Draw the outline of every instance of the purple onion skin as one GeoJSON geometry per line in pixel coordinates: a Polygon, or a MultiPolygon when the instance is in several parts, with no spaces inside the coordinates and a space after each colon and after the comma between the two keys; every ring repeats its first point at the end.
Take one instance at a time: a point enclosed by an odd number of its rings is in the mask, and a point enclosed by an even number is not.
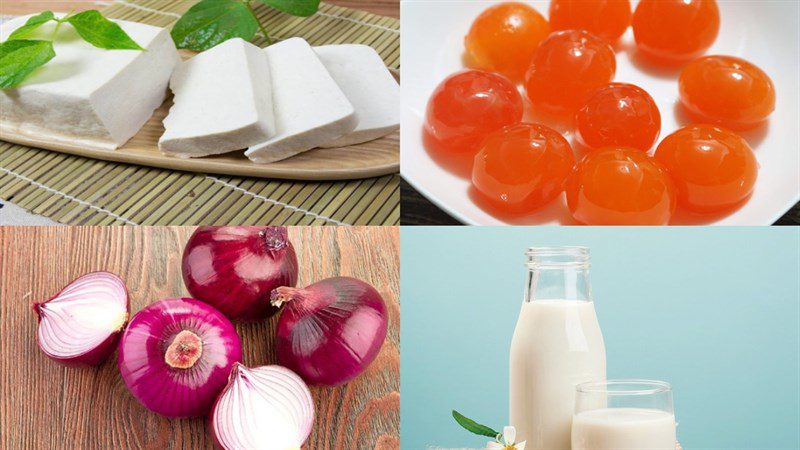
{"type": "Polygon", "coordinates": [[[119,347],[119,367],[122,378],[135,398],[148,409],[168,417],[194,417],[206,415],[211,409],[217,396],[227,384],[227,378],[234,364],[241,361],[241,341],[230,321],[210,305],[191,298],[164,299],[148,306],[134,316],[122,336],[119,347]],[[184,369],[171,367],[165,360],[165,353],[174,338],[184,329],[195,333],[203,343],[202,355],[192,367],[184,369]]]}
{"type": "MultiPolygon", "coordinates": [[[[121,333],[125,326],[124,322],[120,330],[108,336],[109,337],[92,350],[83,354],[69,358],[62,358],[45,353],[50,358],[68,367],[77,367],[96,366],[101,364],[106,361],[116,348],[121,333]]],[[[46,301],[33,303],[32,308],[36,315],[39,322],[41,321],[41,305],[50,301],[56,298],[73,283],[79,279],[88,275],[99,274],[110,274],[118,278],[120,277],[110,272],[97,271],[86,274],[74,280],[46,301]]],[[[130,305],[127,288],[120,278],[125,291],[126,303],[126,311],[130,312],[130,305]]],[[[37,338],[37,344],[43,352],[45,351],[37,338]]]]}
{"type": "Polygon", "coordinates": [[[320,281],[302,289],[278,288],[273,295],[273,300],[282,293],[289,293],[279,320],[276,335],[277,362],[298,374],[309,384],[335,386],[348,382],[363,372],[379,353],[387,332],[387,317],[385,301],[371,285],[357,279],[346,277],[337,277],[320,281]]]}
{"type": "Polygon", "coordinates": [[[275,314],[279,310],[268,303],[270,292],[278,286],[296,286],[298,272],[298,265],[295,251],[288,239],[286,227],[199,227],[193,234],[187,243],[183,253],[182,272],[186,287],[193,297],[212,305],[232,320],[252,321],[266,318],[275,314]]]}

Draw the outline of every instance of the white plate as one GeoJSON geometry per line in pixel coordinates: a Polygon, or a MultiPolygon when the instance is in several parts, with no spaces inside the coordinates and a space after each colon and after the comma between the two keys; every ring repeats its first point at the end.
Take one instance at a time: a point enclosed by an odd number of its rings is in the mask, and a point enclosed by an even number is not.
{"type": "MultiPolygon", "coordinates": [[[[720,34],[707,54],[724,54],[742,57],[761,67],[775,82],[777,96],[776,109],[765,127],[743,134],[755,151],[761,168],[752,198],[736,211],[719,217],[689,217],[679,214],[672,222],[683,224],[748,225],[770,225],[800,199],[800,92],[797,85],[800,80],[800,30],[798,20],[800,1],[762,1],[718,0],[721,16],[720,34]]],[[[463,39],[473,19],[493,1],[425,1],[403,0],[401,4],[403,32],[401,36],[402,103],[401,124],[401,175],[431,201],[462,222],[477,225],[534,224],[547,225],[572,224],[563,196],[542,210],[523,216],[497,218],[482,209],[469,198],[470,181],[453,174],[436,163],[422,146],[422,127],[425,109],[430,94],[441,80],[462,68],[463,39]]],[[[676,109],[678,71],[662,71],[631,59],[635,53],[632,32],[629,28],[617,46],[617,69],[615,81],[634,83],[646,89],[658,104],[662,117],[661,139],[678,128],[682,120],[676,109]]],[[[549,1],[530,1],[532,5],[546,17],[549,1]]],[[[571,140],[569,131],[564,134],[571,140]]]]}

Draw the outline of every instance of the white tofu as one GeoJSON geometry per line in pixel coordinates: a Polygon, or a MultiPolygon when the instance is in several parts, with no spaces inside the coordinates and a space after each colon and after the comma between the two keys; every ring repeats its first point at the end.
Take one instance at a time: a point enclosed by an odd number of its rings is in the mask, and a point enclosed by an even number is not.
{"type": "MultiPolygon", "coordinates": [[[[106,50],[97,48],[81,39],[71,25],[65,23],[59,28],[54,47],[56,56],[34,72],[18,87],[0,91],[0,118],[2,130],[42,136],[49,135],[112,149],[122,145],[138,132],[165,99],[169,77],[180,59],[168,30],[134,22],[116,21],[144,50],[106,50]]],[[[0,27],[0,40],[5,40],[12,31],[25,23],[29,15],[11,20],[0,27]]],[[[35,37],[48,38],[54,34],[55,21],[39,27],[35,37]]]]}
{"type": "Polygon", "coordinates": [[[346,135],[319,146],[327,148],[347,146],[369,141],[385,136],[399,129],[400,90],[399,86],[379,55],[371,46],[357,44],[317,46],[314,49],[324,65],[354,107],[358,118],[358,124],[354,130],[346,135]]]}
{"type": "Polygon", "coordinates": [[[225,153],[243,149],[266,140],[275,134],[270,73],[266,54],[258,47],[239,38],[226,41],[180,64],[173,74],[169,85],[174,95],[174,103],[164,121],[165,132],[158,142],[162,152],[182,157],[194,157],[225,153]]]}
{"type": "Polygon", "coordinates": [[[250,147],[244,154],[256,163],[270,163],[290,157],[336,139],[351,132],[357,126],[357,118],[353,107],[307,42],[301,38],[291,38],[268,47],[264,49],[268,57],[273,87],[273,98],[276,132],[275,136],[264,142],[250,147]]]}

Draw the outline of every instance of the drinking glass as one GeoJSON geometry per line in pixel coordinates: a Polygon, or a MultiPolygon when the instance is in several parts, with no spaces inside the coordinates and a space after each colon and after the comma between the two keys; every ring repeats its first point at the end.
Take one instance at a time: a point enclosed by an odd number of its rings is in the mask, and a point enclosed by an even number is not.
{"type": "Polygon", "coordinates": [[[576,390],[575,413],[573,417],[571,438],[572,450],[676,450],[676,424],[673,407],[672,390],[670,384],[662,381],[646,380],[609,380],[578,384],[576,390]]]}

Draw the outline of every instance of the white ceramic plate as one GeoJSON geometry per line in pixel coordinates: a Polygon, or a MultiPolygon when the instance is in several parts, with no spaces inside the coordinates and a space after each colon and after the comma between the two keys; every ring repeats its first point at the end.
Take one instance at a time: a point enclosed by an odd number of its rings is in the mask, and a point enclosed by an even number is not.
{"type": "MultiPolygon", "coordinates": [[[[679,212],[673,220],[674,224],[770,225],[800,199],[800,95],[800,28],[798,24],[800,2],[779,0],[775,1],[718,0],[721,16],[720,34],[707,54],[723,54],[739,56],[756,64],[769,74],[775,84],[777,95],[776,109],[765,127],[743,134],[755,151],[760,167],[757,184],[751,199],[736,211],[717,217],[691,217],[679,212]]],[[[435,162],[422,145],[422,127],[427,100],[438,83],[448,75],[462,69],[463,39],[473,19],[493,1],[425,1],[404,0],[401,4],[403,32],[401,36],[402,105],[401,122],[401,172],[404,178],[431,201],[463,223],[479,225],[528,224],[548,225],[572,224],[563,196],[541,210],[519,217],[494,217],[470,199],[470,181],[450,172],[435,162]]],[[[629,28],[617,46],[617,69],[615,81],[634,83],[646,89],[658,104],[663,118],[660,139],[685,124],[678,108],[677,70],[662,70],[648,66],[636,58],[632,32],[629,28]]],[[[550,1],[529,1],[537,10],[546,16],[550,1]]],[[[562,130],[570,141],[570,130],[562,130]]]]}

